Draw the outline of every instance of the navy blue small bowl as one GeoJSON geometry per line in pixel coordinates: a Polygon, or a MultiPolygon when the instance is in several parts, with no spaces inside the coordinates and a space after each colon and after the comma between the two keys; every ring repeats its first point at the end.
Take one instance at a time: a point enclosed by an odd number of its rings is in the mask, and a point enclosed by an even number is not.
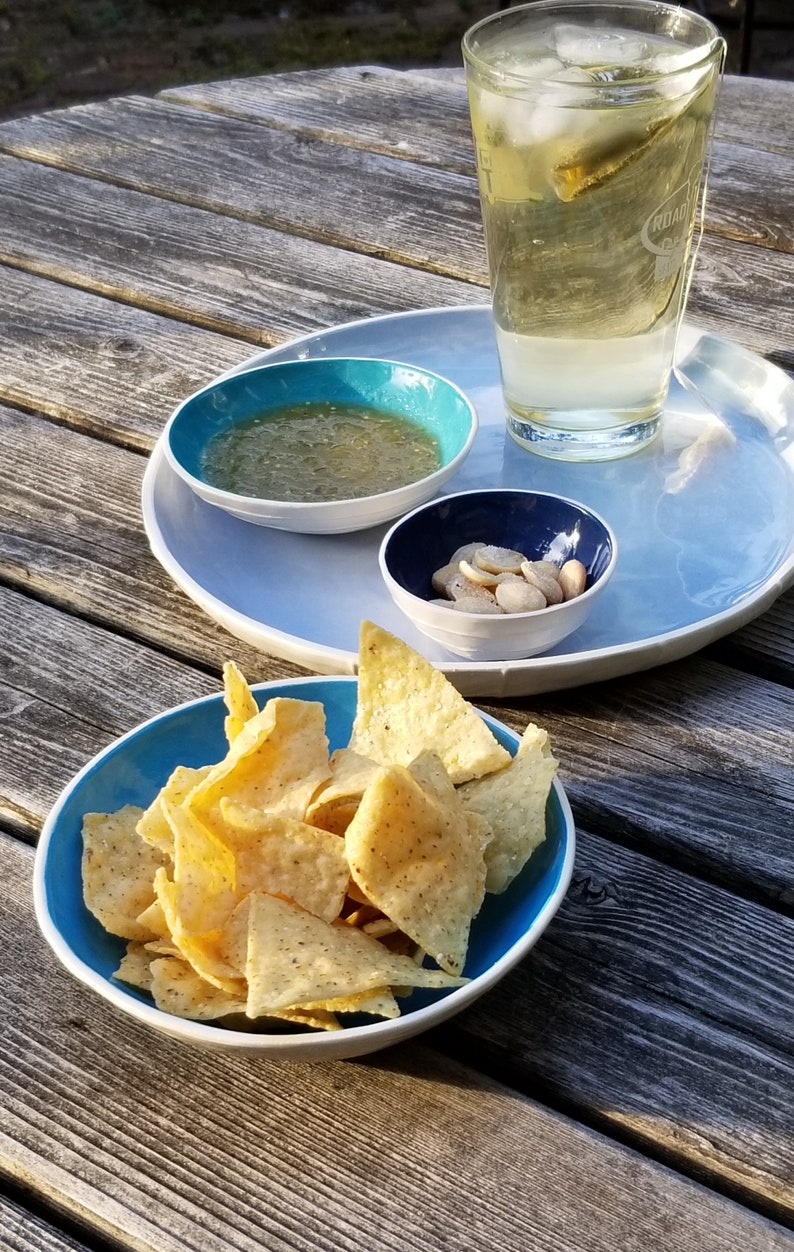
{"type": "Polygon", "coordinates": [[[609,525],[586,505],[554,494],[514,489],[493,489],[464,492],[439,498],[417,508],[394,524],[385,537],[380,548],[380,568],[386,584],[396,604],[420,630],[453,653],[477,661],[522,659],[549,650],[580,626],[611,577],[617,557],[617,541],[609,525]],[[551,560],[560,565],[570,558],[581,561],[587,572],[586,590],[578,598],[539,611],[499,615],[483,615],[459,611],[439,604],[431,582],[434,572],[447,564],[457,548],[474,541],[521,551],[529,560],[551,560]]]}

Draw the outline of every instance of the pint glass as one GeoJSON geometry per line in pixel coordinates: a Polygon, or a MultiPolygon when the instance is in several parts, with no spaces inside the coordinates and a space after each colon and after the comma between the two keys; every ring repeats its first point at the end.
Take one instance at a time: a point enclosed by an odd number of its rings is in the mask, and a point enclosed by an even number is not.
{"type": "Polygon", "coordinates": [[[656,435],[666,395],[702,210],[711,120],[726,46],[716,28],[701,16],[654,0],[631,0],[610,4],[595,0],[538,0],[488,17],[468,30],[463,43],[500,368],[509,434],[521,444],[544,455],[575,460],[608,459],[635,451],[656,435]]]}

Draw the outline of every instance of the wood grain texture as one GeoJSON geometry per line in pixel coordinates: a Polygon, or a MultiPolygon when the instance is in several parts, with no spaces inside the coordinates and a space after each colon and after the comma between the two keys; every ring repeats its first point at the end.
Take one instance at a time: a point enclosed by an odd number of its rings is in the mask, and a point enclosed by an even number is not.
{"type": "Polygon", "coordinates": [[[790,1245],[784,1231],[555,1113],[420,1046],[402,1047],[363,1062],[285,1065],[186,1049],[121,1017],[62,971],[33,928],[29,898],[30,851],[0,835],[0,860],[13,927],[11,943],[0,948],[0,1163],[8,1175],[33,1185],[48,1202],[68,1207],[108,1237],[140,1252],[222,1252],[266,1247],[273,1252],[350,1252],[365,1245],[392,1252],[461,1247],[477,1252],[499,1246],[509,1252],[548,1252],[550,1230],[563,1252],[635,1252],[648,1247],[694,1252],[774,1252],[790,1245]]]}
{"type": "Polygon", "coordinates": [[[580,831],[574,880],[562,909],[531,956],[483,1001],[454,1024],[467,1041],[458,1040],[458,1050],[471,1056],[475,1041],[488,1049],[493,1070],[581,1110],[585,1105],[599,1124],[620,1130],[708,1179],[730,1180],[738,1192],[770,1207],[789,1222],[794,1218],[794,1145],[792,1141],[790,1093],[794,1079],[794,922],[580,831]]]}
{"type": "MultiPolygon", "coordinates": [[[[711,662],[698,656],[639,675],[521,702],[526,711],[549,730],[579,822],[635,847],[649,847],[701,874],[789,909],[793,908],[794,844],[794,690],[711,662]]],[[[503,716],[517,720],[515,700],[503,716]]]]}
{"type": "MultiPolygon", "coordinates": [[[[362,144],[394,155],[469,171],[473,168],[473,148],[465,86],[463,63],[458,69],[399,71],[380,66],[341,67],[318,71],[288,73],[174,87],[158,93],[165,99],[305,132],[335,142],[362,144]]],[[[718,140],[791,155],[790,118],[794,112],[794,83],[727,75],[723,79],[714,127],[718,140]]]]}
{"type": "Polygon", "coordinates": [[[0,1196],[0,1244],[5,1252],[87,1252],[86,1245],[75,1238],[49,1225],[36,1215],[0,1196]]]}
{"type": "Polygon", "coordinates": [[[355,148],[322,142],[303,135],[151,99],[130,97],[106,103],[84,106],[25,120],[17,130],[15,121],[0,126],[0,150],[223,214],[284,230],[290,233],[478,282],[485,271],[476,182],[472,176],[424,166],[355,148]],[[223,145],[223,163],[216,161],[217,145],[223,145]]]}
{"type": "Polygon", "coordinates": [[[0,284],[0,396],[5,400],[134,448],[149,451],[175,405],[219,374],[249,357],[250,345],[188,324],[5,267],[0,284]]]}
{"type": "MultiPolygon", "coordinates": [[[[324,71],[317,78],[305,73],[190,86],[162,93],[164,99],[310,134],[317,138],[345,145],[360,145],[427,164],[474,173],[474,151],[464,84],[443,76],[419,75],[414,77],[371,67],[324,71]]],[[[789,209],[794,181],[790,136],[784,124],[786,96],[794,112],[794,91],[785,83],[774,106],[761,81],[728,79],[717,115],[707,220],[709,231],[794,252],[794,230],[789,209]]]]}
{"type": "Polygon", "coordinates": [[[162,99],[310,135],[325,141],[361,147],[397,157],[468,173],[474,170],[474,153],[466,93],[462,82],[444,76],[415,77],[383,66],[354,66],[315,71],[304,71],[171,88],[157,94],[162,99]]]}
{"type": "Polygon", "coordinates": [[[411,309],[488,301],[488,290],[233,219],[79,176],[70,176],[44,165],[3,156],[0,160],[0,261],[78,287],[267,346],[290,337],[359,318],[411,309]]]}

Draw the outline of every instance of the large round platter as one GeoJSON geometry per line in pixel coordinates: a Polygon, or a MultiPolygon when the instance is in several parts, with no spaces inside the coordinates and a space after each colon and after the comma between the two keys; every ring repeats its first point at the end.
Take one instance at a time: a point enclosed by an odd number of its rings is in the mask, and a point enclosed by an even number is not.
{"type": "MultiPolygon", "coordinates": [[[[458,660],[417,632],[392,603],[378,572],[378,547],[386,527],[337,536],[309,536],[264,529],[233,518],[196,498],[167,465],[159,442],[144,476],[143,520],[154,553],[177,584],[211,617],[234,635],[262,649],[322,673],[355,673],[359,622],[365,617],[394,632],[433,662],[468,696],[513,696],[555,690],[633,672],[685,656],[748,622],[766,609],[794,578],[794,461],[791,429],[794,395],[758,385],[768,367],[747,351],[724,352],[720,362],[727,393],[742,395],[743,407],[714,413],[675,381],[672,385],[660,437],[638,455],[611,462],[579,465],[549,461],[520,449],[506,436],[490,307],[481,305],[393,315],[337,327],[256,355],[239,367],[320,355],[382,356],[425,367],[446,376],[468,393],[479,411],[480,429],[468,461],[447,485],[448,492],[499,486],[552,491],[581,501],[610,521],[622,555],[609,591],[583,626],[551,652],[528,660],[478,663],[458,660]]],[[[688,325],[682,334],[681,354],[691,350],[700,333],[688,325]]]]}
{"type": "MultiPolygon", "coordinates": [[[[202,765],[221,759],[226,750],[223,700],[220,694],[185,704],[155,717],[109,745],[68,784],[47,819],[37,849],[34,876],[34,903],[40,928],[57,956],[75,977],[114,1006],[145,1025],[185,1043],[244,1054],[302,1060],[346,1058],[370,1053],[415,1035],[453,1016],[491,988],[529,952],[560,906],[568,886],[574,862],[575,830],[570,806],[561,784],[555,779],[546,809],[546,838],[504,893],[488,896],[473,923],[464,973],[471,981],[451,991],[415,991],[401,1002],[402,1016],[388,1020],[366,1019],[335,1032],[253,1033],[175,1017],[156,1008],[147,994],[112,978],[125,951],[125,941],[108,934],[83,903],[81,868],[83,815],[88,812],[113,812],[127,804],[147,807],[177,765],[202,765]]],[[[259,685],[252,688],[261,706],[274,695],[323,703],[330,750],[348,743],[357,702],[357,682],[354,678],[330,677],[259,685]]],[[[514,754],[520,738],[506,726],[483,714],[499,742],[514,754]]]]}

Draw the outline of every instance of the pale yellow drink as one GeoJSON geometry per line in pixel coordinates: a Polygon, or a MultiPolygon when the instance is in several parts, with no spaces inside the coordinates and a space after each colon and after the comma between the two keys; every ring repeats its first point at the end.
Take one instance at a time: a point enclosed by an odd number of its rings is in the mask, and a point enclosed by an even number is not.
{"type": "Polygon", "coordinates": [[[710,23],[662,4],[544,3],[540,2],[488,18],[467,34],[464,46],[498,349],[510,434],[536,452],[577,459],[612,457],[633,451],[654,436],[667,391],[677,331],[686,296],[688,268],[710,127],[724,45],[710,23]]]}

